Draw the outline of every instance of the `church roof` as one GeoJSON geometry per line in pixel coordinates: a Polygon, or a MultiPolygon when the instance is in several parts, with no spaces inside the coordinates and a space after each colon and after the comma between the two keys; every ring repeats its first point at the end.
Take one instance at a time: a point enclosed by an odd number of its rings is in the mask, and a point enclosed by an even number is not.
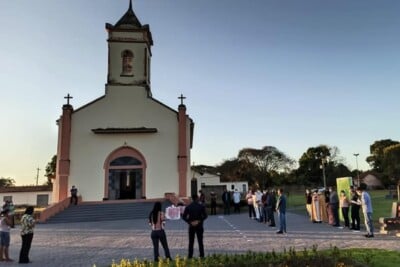
{"type": "Polygon", "coordinates": [[[139,28],[139,29],[143,27],[142,25],[136,16],[133,10],[132,5],[132,1],[130,0],[129,5],[129,7],[127,11],[113,27],[114,29],[119,28],[139,28]]]}

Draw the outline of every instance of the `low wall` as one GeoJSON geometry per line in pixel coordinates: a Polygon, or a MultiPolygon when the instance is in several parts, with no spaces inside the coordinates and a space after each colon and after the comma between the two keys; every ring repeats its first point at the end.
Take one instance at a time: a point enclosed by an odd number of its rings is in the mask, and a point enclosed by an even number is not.
{"type": "MultiPolygon", "coordinates": [[[[55,215],[60,212],[69,207],[70,203],[70,197],[67,198],[57,203],[51,205],[41,212],[39,216],[39,222],[43,223],[45,222],[51,217],[55,215]]],[[[81,197],[78,197],[78,202],[80,202],[82,201],[81,197]]]]}

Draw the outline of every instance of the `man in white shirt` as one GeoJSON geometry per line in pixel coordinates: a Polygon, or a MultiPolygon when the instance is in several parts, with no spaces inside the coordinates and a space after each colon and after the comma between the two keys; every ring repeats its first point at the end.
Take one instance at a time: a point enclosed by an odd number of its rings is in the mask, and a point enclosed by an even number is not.
{"type": "Polygon", "coordinates": [[[238,189],[235,189],[234,193],[233,194],[234,209],[234,213],[240,213],[240,205],[241,195],[239,191],[238,193],[238,189]]]}

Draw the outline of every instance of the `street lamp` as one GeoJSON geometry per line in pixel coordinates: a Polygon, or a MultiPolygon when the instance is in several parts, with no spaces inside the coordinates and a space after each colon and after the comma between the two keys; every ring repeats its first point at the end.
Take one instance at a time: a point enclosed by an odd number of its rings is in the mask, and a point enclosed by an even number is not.
{"type": "Polygon", "coordinates": [[[321,159],[321,166],[323,173],[323,180],[325,191],[327,187],[326,182],[326,176],[325,167],[328,161],[328,158],[325,156],[324,155],[321,159]]]}
{"type": "Polygon", "coordinates": [[[355,153],[353,154],[356,158],[356,162],[357,174],[358,182],[358,186],[360,186],[360,179],[358,167],[358,159],[359,153],[355,153]]]}
{"type": "Polygon", "coordinates": [[[320,167],[322,170],[323,178],[323,182],[325,190],[326,190],[327,187],[326,182],[326,174],[325,170],[326,164],[327,164],[329,160],[328,156],[321,152],[320,154],[316,154],[316,158],[321,160],[321,164],[320,167]]]}

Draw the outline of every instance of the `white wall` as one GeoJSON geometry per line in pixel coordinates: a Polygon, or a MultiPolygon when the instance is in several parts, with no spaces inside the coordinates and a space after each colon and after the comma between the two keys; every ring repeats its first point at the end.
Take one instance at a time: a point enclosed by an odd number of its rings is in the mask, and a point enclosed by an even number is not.
{"type": "MultiPolygon", "coordinates": [[[[165,192],[178,192],[179,188],[178,175],[178,124],[177,113],[147,97],[147,93],[143,87],[135,86],[109,86],[105,97],[94,103],[73,113],[72,118],[71,143],[70,157],[71,161],[70,176],[68,186],[76,185],[84,201],[98,201],[104,198],[104,183],[105,175],[103,167],[105,161],[111,152],[125,144],[136,149],[143,154],[147,163],[146,178],[146,191],[144,195],[149,198],[163,197],[165,192]],[[157,128],[158,133],[132,134],[95,134],[90,130],[98,128],[134,128],[136,127],[157,128]]],[[[189,177],[187,189],[189,188],[189,177]]]]}
{"type": "Polygon", "coordinates": [[[248,191],[248,182],[246,181],[230,182],[220,182],[220,176],[219,176],[215,174],[205,173],[202,175],[199,173],[192,171],[191,173],[191,177],[193,177],[197,178],[197,186],[198,190],[200,190],[203,183],[207,186],[216,185],[225,185],[227,190],[230,191],[234,191],[236,188],[240,192],[245,193],[248,191]],[[243,184],[246,185],[246,191],[244,192],[243,189],[243,184]],[[232,188],[233,185],[233,190],[232,188]]]}
{"type": "Polygon", "coordinates": [[[49,199],[48,203],[51,204],[52,202],[52,192],[50,191],[40,191],[38,192],[16,192],[4,193],[0,193],[0,199],[3,204],[3,200],[5,196],[12,196],[12,200],[15,206],[16,205],[36,205],[37,203],[37,195],[48,195],[48,199],[49,199]]]}

